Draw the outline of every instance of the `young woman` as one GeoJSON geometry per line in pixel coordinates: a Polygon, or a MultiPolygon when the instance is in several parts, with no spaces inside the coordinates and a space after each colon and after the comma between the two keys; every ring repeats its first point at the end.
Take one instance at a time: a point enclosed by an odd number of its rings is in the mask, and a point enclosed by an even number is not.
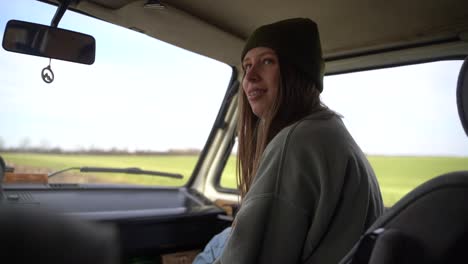
{"type": "Polygon", "coordinates": [[[238,127],[238,158],[239,184],[242,200],[241,207],[236,217],[232,230],[223,232],[205,250],[217,249],[213,257],[218,259],[214,263],[337,263],[356,242],[360,236],[383,211],[383,204],[375,175],[365,156],[346,129],[339,116],[321,103],[320,94],[323,89],[324,64],[317,26],[311,19],[297,18],[282,21],[260,27],[250,36],[240,57],[244,73],[239,99],[240,115],[238,127]]]}

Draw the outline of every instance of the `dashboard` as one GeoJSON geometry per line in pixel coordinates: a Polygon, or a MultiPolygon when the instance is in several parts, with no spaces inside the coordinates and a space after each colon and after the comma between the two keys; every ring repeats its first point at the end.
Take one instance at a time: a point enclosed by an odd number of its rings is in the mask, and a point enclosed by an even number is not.
{"type": "Polygon", "coordinates": [[[200,249],[215,235],[231,224],[230,218],[226,214],[224,210],[218,207],[196,190],[184,188],[136,187],[109,185],[55,184],[9,184],[4,186],[3,203],[20,207],[39,207],[75,218],[114,225],[118,231],[121,256],[124,263],[143,263],[160,263],[161,255],[200,249]]]}

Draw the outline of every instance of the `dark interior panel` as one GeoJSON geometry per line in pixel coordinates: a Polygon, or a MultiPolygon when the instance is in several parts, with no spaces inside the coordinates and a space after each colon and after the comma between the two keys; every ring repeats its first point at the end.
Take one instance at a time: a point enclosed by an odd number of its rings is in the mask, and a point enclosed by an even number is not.
{"type": "Polygon", "coordinates": [[[120,247],[123,263],[133,263],[135,259],[149,259],[156,264],[160,259],[160,255],[188,250],[201,249],[209,240],[212,236],[220,232],[232,222],[227,221],[225,212],[195,190],[184,188],[138,188],[102,186],[70,185],[53,186],[45,185],[33,185],[29,186],[5,186],[5,203],[15,206],[27,207],[29,206],[38,207],[81,219],[109,224],[116,226],[119,233],[120,247]]]}

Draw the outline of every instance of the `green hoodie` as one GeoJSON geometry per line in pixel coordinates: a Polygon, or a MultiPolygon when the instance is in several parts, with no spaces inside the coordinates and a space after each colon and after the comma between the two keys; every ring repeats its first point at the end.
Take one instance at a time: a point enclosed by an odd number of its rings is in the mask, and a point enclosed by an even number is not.
{"type": "Polygon", "coordinates": [[[357,241],[361,235],[383,211],[383,205],[376,177],[367,159],[345,127],[340,118],[329,110],[323,110],[309,116],[282,130],[268,145],[263,154],[258,171],[250,190],[247,194],[237,215],[232,233],[221,257],[214,263],[270,263],[337,263],[357,241]]]}

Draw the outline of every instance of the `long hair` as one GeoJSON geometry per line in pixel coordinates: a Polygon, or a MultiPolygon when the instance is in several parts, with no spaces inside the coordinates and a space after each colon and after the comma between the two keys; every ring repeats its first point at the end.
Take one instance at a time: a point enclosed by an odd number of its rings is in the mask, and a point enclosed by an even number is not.
{"type": "Polygon", "coordinates": [[[253,112],[243,89],[239,89],[238,103],[239,107],[238,132],[238,147],[236,173],[238,186],[241,194],[241,199],[245,197],[250,188],[258,168],[263,151],[271,140],[284,128],[312,113],[327,108],[320,100],[320,92],[316,87],[316,82],[298,70],[288,63],[284,62],[280,62],[280,82],[278,95],[273,104],[263,119],[258,118],[253,112]]]}

